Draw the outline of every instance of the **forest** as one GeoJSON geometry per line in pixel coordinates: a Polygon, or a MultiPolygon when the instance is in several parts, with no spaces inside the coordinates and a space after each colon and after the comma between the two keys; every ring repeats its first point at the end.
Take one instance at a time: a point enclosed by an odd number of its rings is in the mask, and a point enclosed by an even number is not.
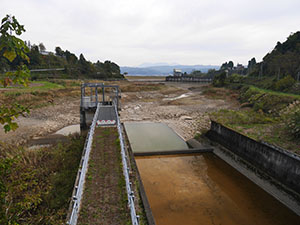
{"type": "Polygon", "coordinates": [[[253,85],[261,88],[296,94],[300,94],[300,87],[299,83],[300,79],[300,31],[299,31],[290,35],[284,43],[278,42],[277,43],[273,50],[265,55],[262,61],[257,63],[255,57],[249,60],[247,68],[241,68],[235,67],[232,61],[223,63],[219,71],[215,71],[214,76],[214,85],[217,86],[233,85],[237,86],[240,84],[244,84],[253,85]]]}
{"type": "Polygon", "coordinates": [[[41,79],[49,77],[54,78],[67,78],[76,79],[80,78],[101,79],[114,79],[123,78],[123,75],[120,74],[120,67],[116,63],[109,61],[101,62],[98,60],[95,64],[85,59],[84,55],[82,54],[78,57],[73,53],[67,50],[62,50],[61,47],[56,47],[55,52],[51,52],[47,51],[43,43],[30,45],[30,41],[26,41],[24,42],[28,50],[26,54],[29,59],[29,61],[22,59],[22,57],[18,56],[11,62],[0,53],[0,73],[16,70],[20,64],[25,64],[30,70],[39,69],[43,69],[64,68],[64,71],[38,72],[32,72],[31,75],[32,79],[41,79]]]}

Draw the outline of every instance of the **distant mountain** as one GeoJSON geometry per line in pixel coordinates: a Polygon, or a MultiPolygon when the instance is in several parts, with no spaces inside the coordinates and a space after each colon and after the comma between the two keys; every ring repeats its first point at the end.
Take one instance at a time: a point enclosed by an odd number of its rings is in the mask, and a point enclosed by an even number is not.
{"type": "Polygon", "coordinates": [[[122,73],[128,72],[128,75],[140,75],[145,76],[154,75],[161,76],[168,75],[173,73],[173,69],[178,69],[182,70],[182,72],[190,73],[195,70],[199,70],[202,72],[206,72],[210,69],[214,69],[218,70],[221,66],[207,65],[170,65],[150,66],[145,67],[142,65],[151,65],[147,63],[148,64],[143,64],[138,67],[129,67],[123,66],[125,67],[120,67],[122,73]]]}
{"type": "Polygon", "coordinates": [[[176,66],[180,64],[176,63],[167,63],[161,62],[163,63],[143,63],[138,66],[139,67],[145,68],[146,67],[150,67],[165,66],[176,66]]]}

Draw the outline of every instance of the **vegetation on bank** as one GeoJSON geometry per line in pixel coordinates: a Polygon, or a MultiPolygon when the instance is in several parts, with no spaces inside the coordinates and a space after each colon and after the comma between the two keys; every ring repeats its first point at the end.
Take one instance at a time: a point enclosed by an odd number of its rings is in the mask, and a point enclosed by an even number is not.
{"type": "Polygon", "coordinates": [[[256,63],[255,58],[251,59],[246,70],[240,70],[241,74],[233,67],[233,63],[225,63],[214,77],[213,82],[213,86],[218,87],[223,87],[234,90],[239,94],[238,98],[242,107],[238,110],[223,110],[211,115],[212,118],[228,126],[257,140],[262,140],[296,152],[300,154],[300,58],[300,31],[290,35],[284,43],[278,42],[273,51],[267,54],[260,63],[256,63]]]}
{"type": "Polygon", "coordinates": [[[21,104],[25,107],[31,109],[38,108],[50,105],[55,103],[55,101],[60,99],[63,97],[71,97],[71,98],[75,97],[79,99],[80,95],[80,88],[79,88],[81,81],[65,80],[52,80],[51,82],[47,81],[43,81],[35,82],[30,83],[28,87],[16,86],[11,87],[3,89],[0,88],[0,105],[6,105],[21,104]]]}
{"type": "MultiPolygon", "coordinates": [[[[212,119],[217,121],[256,140],[268,142],[271,144],[276,145],[300,154],[300,96],[296,95],[262,89],[251,86],[239,86],[239,90],[230,90],[238,94],[238,99],[240,102],[240,108],[237,110],[221,110],[210,115],[212,119]]],[[[208,96],[213,96],[221,93],[216,91],[224,89],[210,87],[203,93],[208,96]]]]}
{"type": "Polygon", "coordinates": [[[76,135],[71,137],[67,143],[57,145],[53,147],[30,150],[22,147],[10,146],[0,143],[0,224],[65,224],[67,211],[73,188],[84,144],[85,138],[81,136],[76,135]]]}
{"type": "Polygon", "coordinates": [[[214,85],[220,87],[225,86],[232,83],[236,84],[251,85],[265,89],[295,94],[300,94],[300,31],[299,31],[290,35],[285,42],[282,43],[278,42],[272,51],[266,54],[262,61],[257,63],[254,57],[253,59],[249,60],[247,68],[240,64],[235,67],[232,61],[223,63],[219,71],[214,71],[210,74],[214,79],[214,85]]]}

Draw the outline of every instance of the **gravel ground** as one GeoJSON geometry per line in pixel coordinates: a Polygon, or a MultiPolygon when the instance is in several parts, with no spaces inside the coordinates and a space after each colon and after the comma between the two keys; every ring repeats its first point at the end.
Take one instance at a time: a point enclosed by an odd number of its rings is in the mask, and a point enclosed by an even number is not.
{"type": "Polygon", "coordinates": [[[0,129],[0,140],[7,143],[19,145],[25,143],[31,139],[37,137],[41,137],[54,132],[66,126],[74,124],[79,124],[80,120],[79,109],[80,99],[65,97],[67,98],[57,99],[54,104],[49,106],[37,109],[32,110],[30,114],[26,117],[19,117],[16,121],[20,127],[16,131],[5,133],[3,129],[0,129]]]}
{"type": "Polygon", "coordinates": [[[203,84],[191,83],[184,84],[180,83],[175,83],[166,85],[176,86],[179,91],[165,95],[160,92],[150,92],[128,93],[122,93],[122,110],[120,113],[122,122],[131,121],[143,121],[162,122],[166,124],[174,130],[186,140],[193,138],[196,133],[210,128],[210,119],[207,113],[221,109],[236,108],[238,103],[234,102],[228,102],[218,99],[209,99],[202,95],[203,84]],[[184,89],[185,94],[182,95],[184,89]],[[182,97],[177,99],[175,99],[180,96],[182,97]]]}
{"type": "MultiPolygon", "coordinates": [[[[122,109],[120,112],[122,122],[129,121],[143,121],[162,122],[166,124],[174,130],[186,140],[192,138],[196,133],[209,128],[210,124],[208,113],[223,108],[236,108],[238,103],[232,102],[228,102],[218,99],[209,99],[202,95],[203,84],[191,83],[186,84],[178,83],[168,84],[165,85],[172,87],[170,92],[164,90],[156,91],[130,92],[122,92],[122,109]]],[[[33,110],[27,117],[20,117],[16,120],[20,126],[16,131],[5,134],[2,128],[0,131],[0,140],[8,143],[17,144],[22,144],[27,143],[30,139],[45,136],[51,134],[60,129],[67,126],[80,123],[79,107],[80,99],[65,97],[60,99],[56,99],[53,105],[33,110]]]]}

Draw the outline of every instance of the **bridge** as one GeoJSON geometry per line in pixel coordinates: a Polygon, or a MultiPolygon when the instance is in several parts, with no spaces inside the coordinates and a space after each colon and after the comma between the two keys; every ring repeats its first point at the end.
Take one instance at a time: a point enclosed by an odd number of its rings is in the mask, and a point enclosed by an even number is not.
{"type": "Polygon", "coordinates": [[[136,213],[134,202],[135,195],[132,189],[130,179],[128,161],[129,157],[127,152],[125,149],[124,140],[122,130],[122,126],[119,119],[118,110],[120,106],[119,102],[120,94],[119,87],[115,85],[105,85],[102,83],[88,83],[81,86],[81,100],[80,109],[81,127],[84,131],[89,127],[88,135],[87,136],[84,149],[72,195],[72,200],[70,204],[68,217],[67,218],[67,224],[71,224],[73,225],[77,224],[81,208],[85,206],[83,205],[84,191],[84,187],[86,179],[89,162],[91,160],[90,156],[93,151],[99,151],[98,146],[93,143],[93,139],[96,140],[99,136],[95,131],[102,127],[111,127],[117,130],[119,136],[122,161],[122,166],[123,174],[125,179],[128,204],[130,212],[131,221],[133,225],[139,225],[139,217],[136,213]]]}
{"type": "Polygon", "coordinates": [[[170,82],[192,82],[207,83],[211,83],[212,81],[212,79],[210,78],[205,78],[193,76],[189,76],[188,75],[184,76],[167,76],[165,79],[165,81],[170,82]]]}

